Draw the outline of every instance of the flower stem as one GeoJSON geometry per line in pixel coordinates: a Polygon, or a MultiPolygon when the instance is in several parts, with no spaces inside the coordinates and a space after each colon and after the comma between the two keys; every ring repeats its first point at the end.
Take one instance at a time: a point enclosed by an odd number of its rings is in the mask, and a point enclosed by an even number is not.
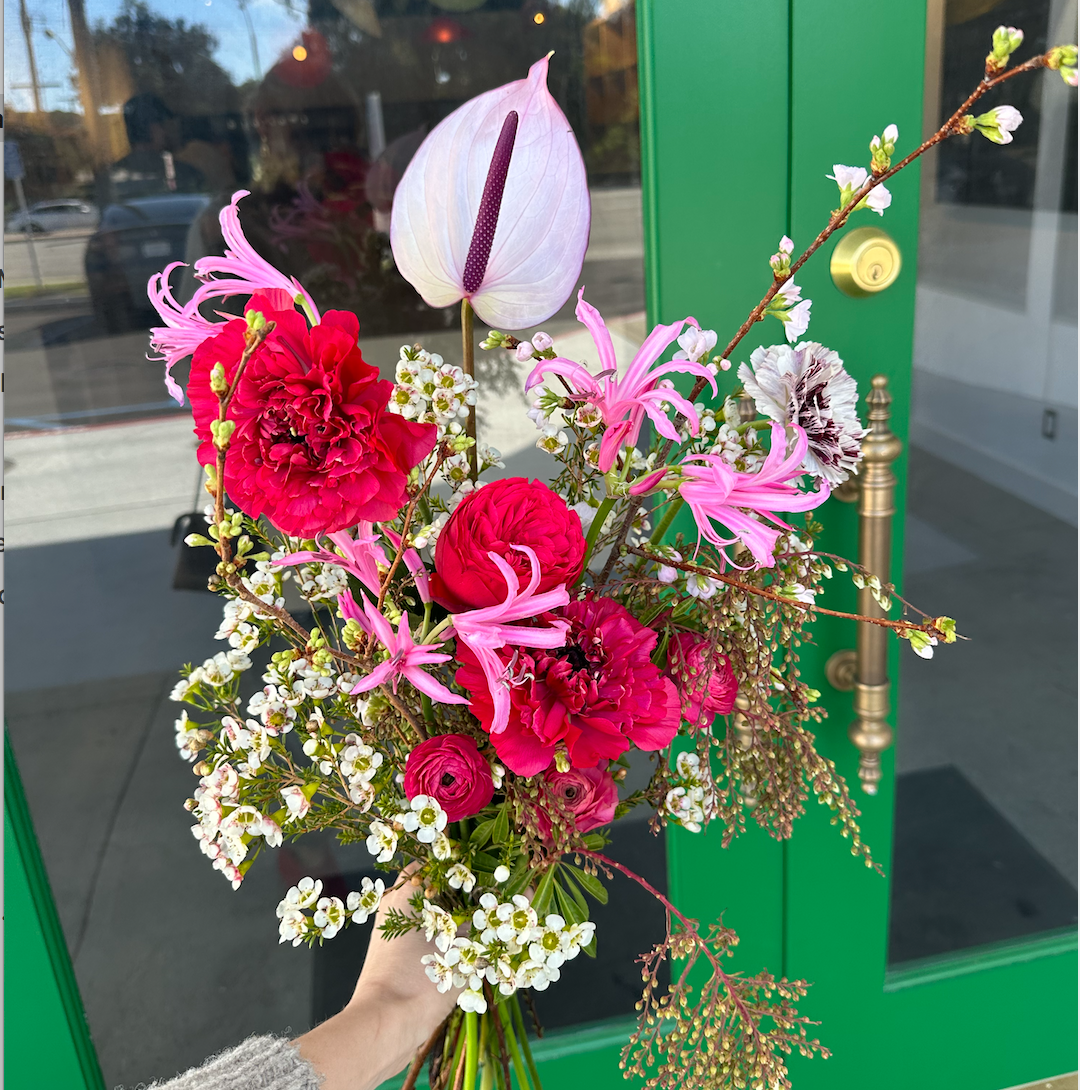
{"type": "Polygon", "coordinates": [[[680,494],[672,498],[664,515],[650,537],[649,542],[650,546],[655,546],[660,544],[674,519],[685,502],[680,494]]]}
{"type": "Polygon", "coordinates": [[[475,1090],[478,1059],[478,1015],[474,1010],[465,1013],[465,1053],[464,1062],[465,1066],[463,1090],[475,1090]]]}
{"type": "MultiPolygon", "coordinates": [[[[469,378],[475,378],[475,366],[473,326],[473,310],[467,297],[461,301],[462,369],[469,378]]],[[[475,483],[478,477],[478,459],[476,443],[477,434],[476,423],[476,405],[470,405],[466,422],[466,434],[475,441],[469,450],[470,479],[475,483]]]]}
{"type": "Polygon", "coordinates": [[[518,1037],[524,1057],[530,1073],[534,1090],[542,1090],[540,1078],[533,1058],[528,1040],[528,1036],[517,995],[509,1000],[518,1037]]]}
{"type": "MultiPolygon", "coordinates": [[[[507,1007],[516,1008],[517,1004],[516,997],[495,1005],[494,1016],[500,1019],[508,1048],[518,1082],[519,1090],[530,1090],[530,1084],[515,1035],[511,1012],[507,1007]]],[[[532,1090],[540,1090],[538,1082],[532,1090]]]]}
{"type": "Polygon", "coordinates": [[[586,550],[582,571],[586,570],[591,559],[595,543],[610,512],[616,502],[615,497],[607,496],[602,501],[593,519],[586,537],[586,550]]]}

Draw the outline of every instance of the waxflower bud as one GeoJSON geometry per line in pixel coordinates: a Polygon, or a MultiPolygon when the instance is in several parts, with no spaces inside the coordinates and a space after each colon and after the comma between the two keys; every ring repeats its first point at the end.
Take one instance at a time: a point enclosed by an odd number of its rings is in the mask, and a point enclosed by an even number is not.
{"type": "Polygon", "coordinates": [[[210,374],[210,387],[212,392],[217,393],[224,393],[228,388],[228,384],[223,366],[219,361],[212,368],[210,374]]]}

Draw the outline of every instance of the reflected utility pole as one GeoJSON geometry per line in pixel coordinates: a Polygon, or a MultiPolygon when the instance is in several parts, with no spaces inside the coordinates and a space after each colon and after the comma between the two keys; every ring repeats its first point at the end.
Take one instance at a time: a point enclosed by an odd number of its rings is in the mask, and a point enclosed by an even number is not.
{"type": "Polygon", "coordinates": [[[30,79],[30,84],[35,112],[40,116],[43,112],[39,81],[32,37],[32,23],[27,9],[26,0],[20,0],[20,20],[26,44],[29,65],[30,79]]]}
{"type": "Polygon", "coordinates": [[[244,17],[248,30],[252,54],[253,63],[256,80],[262,81],[262,73],[255,30],[248,9],[248,0],[237,0],[238,6],[244,17]]]}

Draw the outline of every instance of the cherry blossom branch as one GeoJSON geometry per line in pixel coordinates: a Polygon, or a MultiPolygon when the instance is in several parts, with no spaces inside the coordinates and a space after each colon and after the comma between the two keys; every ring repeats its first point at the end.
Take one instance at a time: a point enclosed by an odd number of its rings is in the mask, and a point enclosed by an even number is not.
{"type": "Polygon", "coordinates": [[[703,566],[675,560],[654,554],[636,546],[627,546],[627,551],[659,564],[694,574],[702,575],[763,598],[806,611],[871,624],[901,632],[918,631],[931,636],[945,639],[945,634],[930,621],[920,624],[902,620],[894,620],[834,610],[781,595],[703,566]]]}
{"type": "MultiPolygon", "coordinates": [[[[878,174],[872,174],[843,207],[833,212],[827,224],[798,259],[791,264],[787,275],[776,278],[762,299],[752,310],[722,353],[722,358],[727,359],[757,321],[762,320],[764,311],[779,290],[836,231],[845,224],[851,214],[872,190],[883,183],[930,149],[947,138],[970,131],[963,121],[971,106],[993,88],[1022,73],[1048,67],[1052,51],[1033,58],[995,77],[985,76],[962,104],[936,132],[894,166],[878,174]]],[[[708,384],[706,379],[699,378],[692,389],[689,400],[695,401],[708,384]]]]}

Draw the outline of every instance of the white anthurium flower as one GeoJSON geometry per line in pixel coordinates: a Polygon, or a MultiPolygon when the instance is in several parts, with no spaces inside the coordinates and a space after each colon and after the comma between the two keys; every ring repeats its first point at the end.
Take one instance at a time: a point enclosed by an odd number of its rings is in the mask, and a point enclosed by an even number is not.
{"type": "Polygon", "coordinates": [[[373,880],[369,877],[364,877],[361,882],[361,890],[348,893],[346,905],[354,923],[363,923],[378,910],[385,890],[384,882],[381,878],[373,880]]]}
{"type": "Polygon", "coordinates": [[[481,320],[499,329],[520,329],[540,323],[554,314],[569,296],[578,279],[588,241],[591,213],[584,163],[570,125],[547,89],[548,56],[531,66],[528,77],[480,95],[453,112],[429,134],[409,164],[393,197],[390,242],[397,267],[431,307],[447,307],[467,297],[481,320]]]}

